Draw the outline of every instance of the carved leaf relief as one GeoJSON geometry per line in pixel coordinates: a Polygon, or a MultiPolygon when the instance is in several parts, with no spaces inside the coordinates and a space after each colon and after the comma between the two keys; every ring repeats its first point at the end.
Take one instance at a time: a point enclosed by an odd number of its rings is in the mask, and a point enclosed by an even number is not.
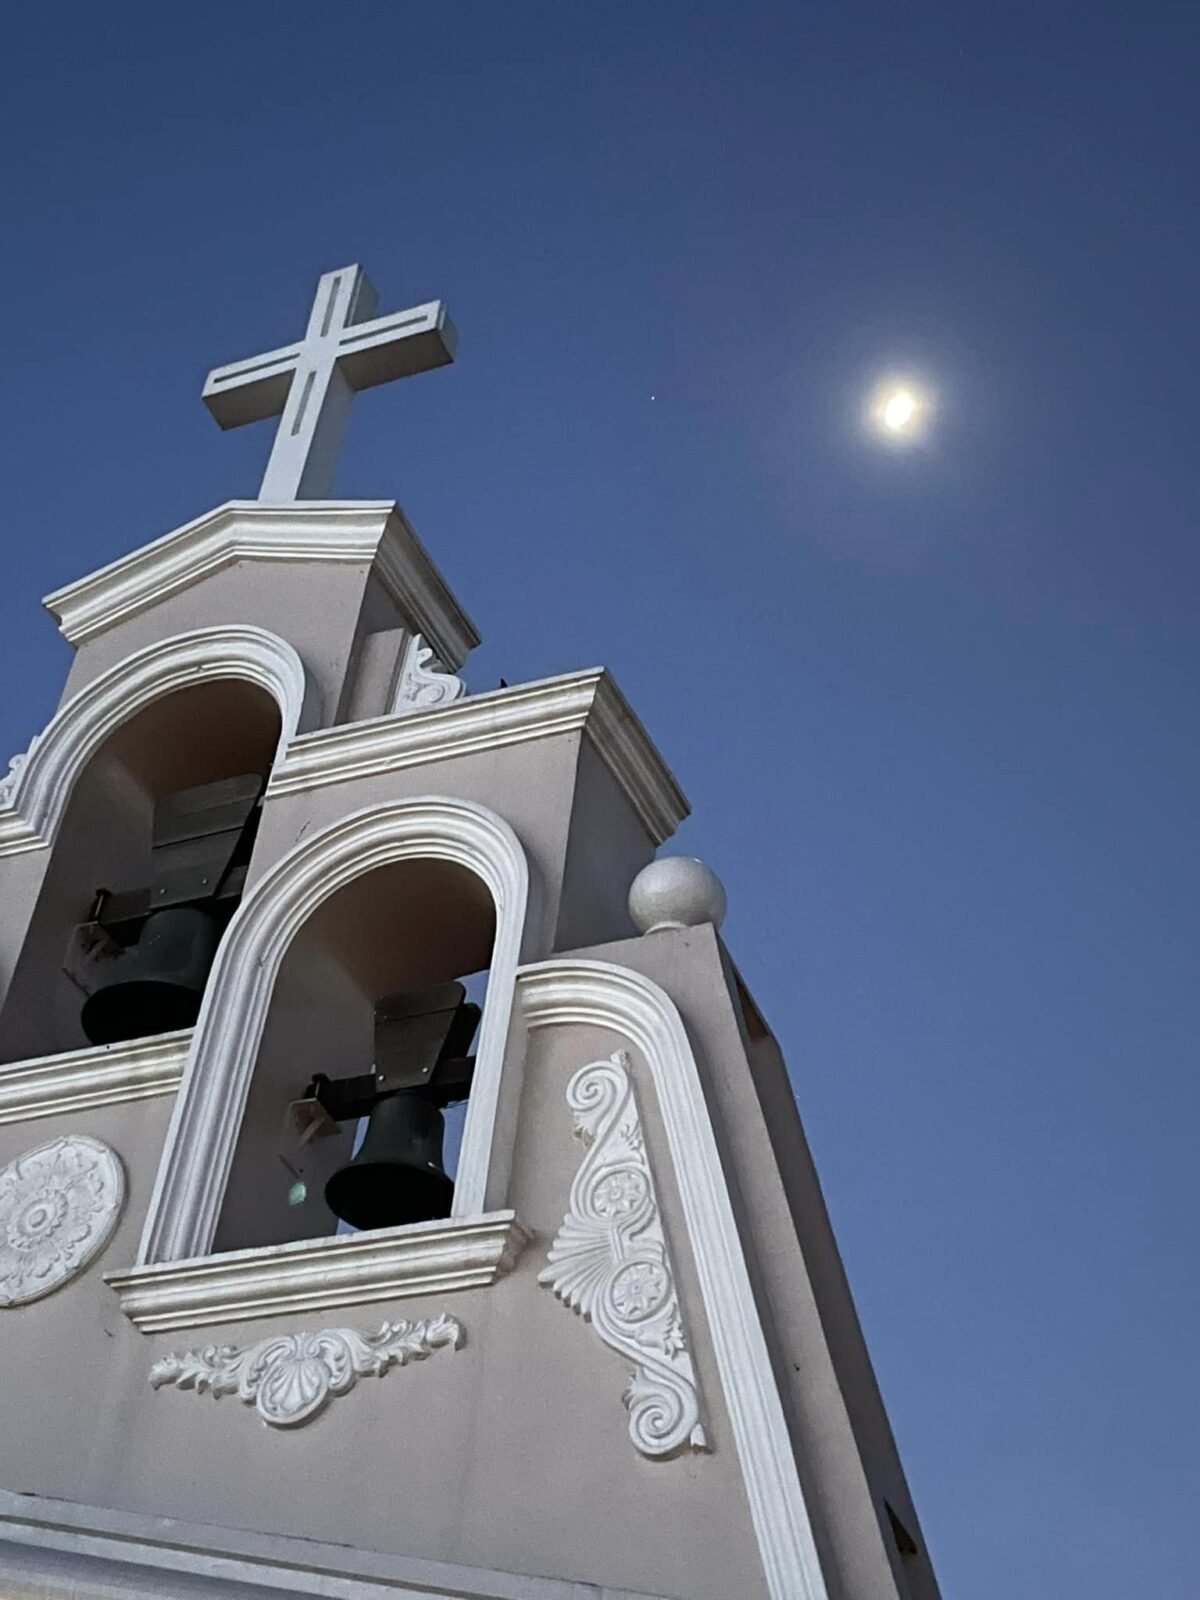
{"type": "Polygon", "coordinates": [[[0,781],[0,809],[7,809],[14,805],[21,776],[37,746],[41,735],[35,735],[26,750],[12,756],[9,761],[7,771],[0,781]]]}
{"type": "Polygon", "coordinates": [[[466,694],[466,685],[460,678],[446,671],[437,663],[434,650],[419,632],[407,641],[391,709],[393,714],[434,708],[454,701],[466,694]]]}
{"type": "Polygon", "coordinates": [[[577,1134],[587,1149],[572,1185],[569,1207],[539,1278],[567,1305],[591,1322],[604,1342],[635,1364],[626,1399],[632,1443],[647,1456],[666,1456],[686,1444],[705,1447],[696,1379],[684,1332],[673,1275],[625,1052],[617,1052],[608,1060],[587,1065],[574,1075],[566,1091],[577,1134]]]}
{"type": "Polygon", "coordinates": [[[148,1379],[154,1390],[168,1384],[218,1397],[235,1393],[245,1404],[254,1405],[263,1422],[274,1427],[298,1426],[318,1414],[333,1397],[347,1393],[362,1376],[381,1376],[390,1368],[426,1358],[439,1347],[461,1348],[465,1338],[463,1326],[455,1317],[445,1315],[422,1321],[384,1322],[374,1333],[362,1334],[348,1327],[271,1336],[247,1348],[227,1345],[168,1355],[153,1364],[148,1379]]]}

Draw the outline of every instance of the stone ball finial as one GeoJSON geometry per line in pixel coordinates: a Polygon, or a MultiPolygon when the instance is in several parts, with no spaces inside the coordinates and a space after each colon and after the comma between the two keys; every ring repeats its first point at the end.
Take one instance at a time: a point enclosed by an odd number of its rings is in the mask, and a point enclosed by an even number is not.
{"type": "Polygon", "coordinates": [[[717,875],[700,860],[686,857],[664,857],[650,863],[637,874],[630,888],[628,903],[630,915],[640,934],[712,923],[718,929],[724,917],[727,903],[725,891],[717,875]]]}

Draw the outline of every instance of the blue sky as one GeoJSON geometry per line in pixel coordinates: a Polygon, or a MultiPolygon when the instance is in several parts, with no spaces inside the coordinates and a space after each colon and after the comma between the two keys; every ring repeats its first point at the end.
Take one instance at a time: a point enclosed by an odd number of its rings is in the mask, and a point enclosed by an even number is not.
{"type": "Polygon", "coordinates": [[[1195,81],[1200,25],[1183,5],[444,4],[21,8],[5,17],[0,118],[5,485],[1,747],[17,750],[51,711],[67,660],[39,596],[227,498],[254,494],[270,440],[261,427],[221,436],[198,399],[206,369],[298,336],[318,272],[362,260],[389,310],[444,295],[463,336],[456,367],[362,396],[353,415],[338,491],[400,500],[486,637],[467,676],[477,689],[603,662],[612,668],[694,802],[677,846],[714,864],[729,888],[728,944],[784,1045],[885,1394],[947,1600],[1194,1600],[1197,1403],[1196,743],[1200,229],[1195,81]],[[928,448],[898,456],[863,437],[857,409],[876,374],[898,364],[928,375],[941,400],[928,448]]]}

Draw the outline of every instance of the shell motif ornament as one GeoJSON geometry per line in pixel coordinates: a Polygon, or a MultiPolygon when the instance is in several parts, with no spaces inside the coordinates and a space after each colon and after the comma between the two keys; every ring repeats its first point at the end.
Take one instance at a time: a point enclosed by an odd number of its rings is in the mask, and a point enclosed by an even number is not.
{"type": "Polygon", "coordinates": [[[538,1279],[592,1325],[604,1343],[627,1359],[633,1369],[625,1396],[631,1441],[641,1453],[652,1458],[670,1455],[686,1447],[707,1448],[697,1385],[626,1053],[618,1050],[610,1059],[589,1064],[575,1074],[566,1090],[576,1133],[587,1151],[572,1184],[569,1207],[538,1279]]]}
{"type": "Polygon", "coordinates": [[[148,1382],[155,1389],[168,1385],[218,1397],[233,1394],[256,1410],[263,1423],[280,1429],[300,1425],[317,1415],[333,1397],[348,1393],[362,1376],[383,1376],[390,1368],[426,1358],[438,1348],[461,1349],[466,1334],[458,1319],[445,1314],[429,1320],[386,1322],[371,1334],[343,1328],[274,1335],[246,1348],[229,1345],[167,1355],[152,1365],[148,1382]]]}

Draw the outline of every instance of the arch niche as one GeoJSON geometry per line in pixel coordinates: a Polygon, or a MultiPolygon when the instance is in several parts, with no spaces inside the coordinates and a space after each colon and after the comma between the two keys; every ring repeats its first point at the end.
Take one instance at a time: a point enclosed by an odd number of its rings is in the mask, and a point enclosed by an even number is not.
{"type": "MultiPolygon", "coordinates": [[[[279,1183],[272,1148],[287,1093],[302,1094],[304,1084],[263,1100],[255,1081],[281,970],[311,918],[336,956],[336,940],[349,934],[345,905],[354,906],[355,885],[370,875],[399,895],[447,895],[477,921],[481,911],[491,938],[489,989],[475,1050],[476,1067],[460,1151],[453,1215],[474,1216],[485,1210],[495,1142],[503,1061],[528,908],[529,880],[525,853],[508,823],[481,805],[445,796],[423,796],[372,806],[341,819],[298,844],[265,873],[247,894],[229,927],[210,978],[168,1135],[140,1247],[139,1265],[192,1258],[234,1243],[222,1211],[235,1168],[259,1144],[258,1160],[264,1183],[279,1183]],[[479,887],[491,907],[480,904],[479,887]]],[[[330,1063],[330,1076],[364,1070],[368,1062],[330,1063]]],[[[481,949],[477,938],[466,946],[449,941],[447,960],[458,959],[462,948],[481,949]]],[[[413,968],[416,984],[448,974],[413,968]]],[[[395,981],[385,961],[377,971],[395,981]]],[[[362,965],[351,976],[362,984],[362,965]]]]}
{"type": "Polygon", "coordinates": [[[30,855],[28,912],[13,916],[19,942],[0,1004],[0,1062],[55,1054],[87,1044],[78,1021],[82,994],[63,969],[73,929],[86,920],[97,891],[137,888],[148,881],[152,812],[158,798],[192,786],[252,772],[266,778],[282,745],[295,732],[305,707],[305,673],[293,647],[265,630],[240,626],[208,628],[177,636],[136,652],[93,680],[63,705],[15,768],[0,796],[0,856],[30,855]]]}

